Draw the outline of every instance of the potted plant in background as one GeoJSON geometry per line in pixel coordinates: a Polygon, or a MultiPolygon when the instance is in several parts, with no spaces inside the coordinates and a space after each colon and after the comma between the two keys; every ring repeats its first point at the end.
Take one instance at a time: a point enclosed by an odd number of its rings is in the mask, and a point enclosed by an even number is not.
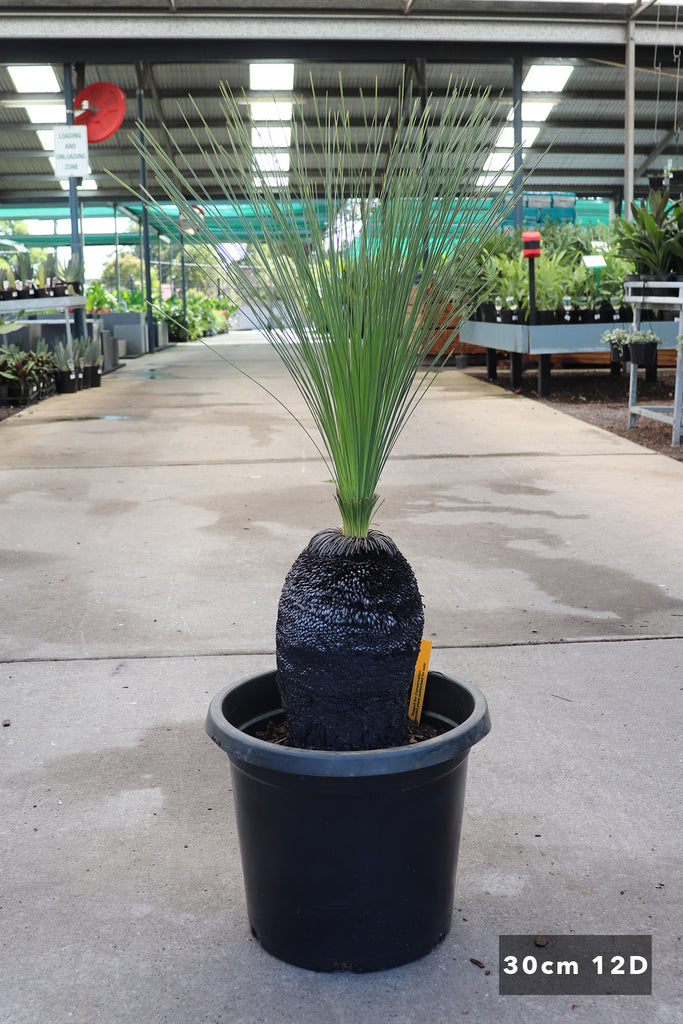
{"type": "Polygon", "coordinates": [[[15,282],[19,299],[35,298],[35,291],[33,277],[33,271],[30,254],[26,252],[21,252],[16,255],[14,268],[15,282]]]}
{"type": "Polygon", "coordinates": [[[672,201],[668,191],[650,191],[647,200],[631,203],[632,221],[617,219],[615,223],[615,233],[620,256],[635,263],[635,273],[646,280],[661,280],[673,275],[674,278],[683,273],[683,242],[681,238],[683,227],[683,201],[672,201]]]}
{"type": "Polygon", "coordinates": [[[84,386],[90,388],[101,386],[102,365],[103,359],[100,343],[97,339],[88,340],[86,338],[83,348],[84,372],[84,386]]]}
{"type": "MultiPolygon", "coordinates": [[[[59,280],[63,286],[69,286],[74,294],[80,294],[82,289],[82,282],[84,270],[84,265],[82,256],[74,252],[66,263],[60,263],[58,268],[59,280]]],[[[66,290],[62,294],[66,294],[66,290]]]]}
{"type": "Polygon", "coordinates": [[[9,405],[24,406],[49,396],[53,391],[52,362],[45,343],[40,338],[35,349],[27,351],[15,345],[10,345],[0,349],[0,381],[7,390],[4,398],[9,405]]]}
{"type": "Polygon", "coordinates": [[[655,366],[657,361],[657,347],[662,341],[652,329],[647,330],[623,328],[613,328],[603,333],[601,337],[602,342],[610,345],[613,362],[622,361],[627,350],[630,361],[641,366],[655,366]]]}
{"type": "MultiPolygon", "coordinates": [[[[466,365],[466,357],[459,336],[459,327],[461,322],[463,307],[469,307],[478,314],[482,306],[490,303],[497,289],[498,271],[487,245],[474,262],[463,260],[461,255],[448,255],[443,258],[459,260],[460,266],[455,276],[457,280],[456,290],[447,298],[426,350],[427,357],[455,357],[456,365],[466,365]],[[472,307],[472,297],[476,297],[476,304],[472,307]]],[[[451,268],[452,275],[455,268],[451,268]]]]}
{"type": "Polygon", "coordinates": [[[78,390],[77,378],[73,347],[70,349],[64,341],[55,343],[52,355],[55,371],[55,382],[57,394],[72,393],[78,390]]]}
{"type": "Polygon", "coordinates": [[[100,281],[92,281],[88,286],[86,293],[86,311],[89,313],[100,313],[107,312],[116,307],[117,301],[116,296],[106,291],[100,281]]]}
{"type": "MultiPolygon", "coordinates": [[[[293,123],[288,176],[270,180],[254,171],[251,127],[239,102],[223,90],[224,139],[204,124],[191,134],[214,178],[211,190],[243,210],[242,230],[282,294],[265,333],[304,397],[321,438],[315,442],[332,475],[342,526],[318,532],[293,564],[283,586],[276,625],[276,670],[227,687],[211,703],[206,729],[230,757],[250,923],[265,949],[286,961],[317,970],[378,970],[416,959],[442,939],[450,926],[467,752],[489,729],[485,700],[473,686],[429,672],[425,697],[426,740],[410,745],[409,699],[425,618],[414,572],[393,540],[372,527],[379,477],[400,433],[443,362],[447,346],[424,362],[440,318],[455,295],[460,318],[478,303],[478,290],[463,289],[464,277],[499,228],[515,197],[475,184],[496,137],[496,109],[488,97],[453,91],[435,113],[400,93],[397,110],[381,114],[377,98],[363,106],[367,148],[359,148],[346,102],[329,109],[316,101],[293,123]],[[308,132],[324,138],[321,187],[309,175],[308,132]],[[268,742],[266,729],[282,722],[285,743],[268,742]]],[[[195,237],[214,259],[229,238],[211,193],[179,144],[169,156],[148,131],[141,148],[160,185],[195,230],[195,237]]],[[[227,288],[258,321],[261,309],[247,265],[223,255],[222,272],[227,288]]]]}
{"type": "Polygon", "coordinates": [[[498,271],[497,295],[499,310],[499,317],[502,323],[524,322],[527,314],[529,299],[529,289],[528,268],[520,253],[514,256],[502,254],[497,257],[496,264],[498,271]]]}
{"type": "Polygon", "coordinates": [[[542,251],[541,256],[535,260],[536,324],[540,325],[553,323],[559,320],[564,321],[565,312],[563,307],[564,287],[567,271],[567,255],[561,250],[547,253],[542,251]]]}

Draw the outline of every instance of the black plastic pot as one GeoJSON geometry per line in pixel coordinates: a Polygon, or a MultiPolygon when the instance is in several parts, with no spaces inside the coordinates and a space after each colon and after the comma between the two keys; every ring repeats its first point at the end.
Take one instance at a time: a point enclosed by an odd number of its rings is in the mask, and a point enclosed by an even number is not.
{"type": "Polygon", "coordinates": [[[77,391],[77,381],[75,372],[58,370],[54,374],[56,389],[58,394],[69,393],[73,393],[77,391]]]}
{"type": "Polygon", "coordinates": [[[637,342],[629,344],[630,361],[640,366],[655,366],[657,363],[657,349],[658,347],[656,342],[637,342]]]}
{"type": "Polygon", "coordinates": [[[440,736],[410,746],[359,752],[326,752],[284,747],[255,737],[253,733],[283,718],[274,671],[250,678],[218,694],[210,705],[206,726],[208,734],[229,755],[249,919],[252,931],[267,951],[285,962],[316,971],[377,971],[408,963],[426,954],[444,938],[450,927],[469,749],[490,730],[486,700],[475,687],[435,672],[428,674],[422,722],[447,727],[440,736]]]}

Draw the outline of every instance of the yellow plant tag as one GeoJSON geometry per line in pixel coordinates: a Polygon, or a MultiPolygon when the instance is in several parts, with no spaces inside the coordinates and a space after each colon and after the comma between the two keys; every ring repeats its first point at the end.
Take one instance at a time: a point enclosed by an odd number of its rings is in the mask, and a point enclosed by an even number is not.
{"type": "Polygon", "coordinates": [[[416,664],[409,706],[409,717],[416,722],[420,722],[432,645],[432,642],[423,638],[420,647],[416,664]]]}

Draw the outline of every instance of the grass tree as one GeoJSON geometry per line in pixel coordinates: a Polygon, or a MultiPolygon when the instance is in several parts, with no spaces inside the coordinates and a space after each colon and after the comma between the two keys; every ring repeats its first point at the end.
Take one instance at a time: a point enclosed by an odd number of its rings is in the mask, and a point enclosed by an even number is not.
{"type": "Polygon", "coordinates": [[[198,117],[187,126],[202,166],[177,143],[170,153],[147,131],[142,144],[149,168],[194,232],[193,240],[220,259],[226,288],[257,321],[259,301],[247,263],[233,257],[225,244],[235,241],[222,210],[226,201],[240,224],[240,232],[274,284],[279,300],[269,316],[268,338],[301,392],[320,435],[318,445],[333,479],[342,526],[318,532],[290,569],[281,595],[276,633],[277,678],[288,719],[288,743],[320,749],[368,749],[407,742],[409,691],[425,618],[415,575],[393,540],[372,526],[378,503],[378,481],[399,435],[432,381],[453,339],[445,338],[441,353],[427,358],[436,326],[449,302],[463,317],[478,299],[472,271],[499,230],[513,199],[493,183],[478,185],[499,126],[498,104],[466,88],[452,88],[446,98],[424,106],[402,91],[388,113],[377,96],[362,102],[362,132],[358,132],[347,101],[324,102],[313,98],[292,121],[289,169],[282,173],[275,132],[255,167],[252,130],[245,106],[225,88],[221,96],[226,130],[217,132],[198,117]]]}

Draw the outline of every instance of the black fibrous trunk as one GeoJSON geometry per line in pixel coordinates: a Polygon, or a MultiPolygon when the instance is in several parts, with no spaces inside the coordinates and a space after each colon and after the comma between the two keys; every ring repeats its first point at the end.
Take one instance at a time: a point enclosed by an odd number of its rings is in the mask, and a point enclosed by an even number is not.
{"type": "Polygon", "coordinates": [[[325,530],[315,536],[294,563],[285,580],[279,606],[276,635],[277,679],[288,722],[288,745],[323,750],[364,750],[397,746],[408,742],[408,702],[424,624],[422,601],[412,569],[391,539],[373,530],[367,538],[346,538],[337,530],[325,530]]]}

